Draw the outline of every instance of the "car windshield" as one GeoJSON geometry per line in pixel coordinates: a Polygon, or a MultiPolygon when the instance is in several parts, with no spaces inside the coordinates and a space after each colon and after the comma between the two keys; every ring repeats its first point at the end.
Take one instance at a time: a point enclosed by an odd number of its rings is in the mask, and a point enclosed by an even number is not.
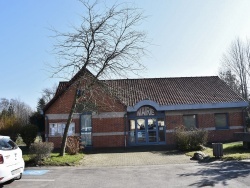
{"type": "Polygon", "coordinates": [[[18,147],[11,139],[5,138],[0,138],[0,150],[9,150],[16,149],[18,147]]]}

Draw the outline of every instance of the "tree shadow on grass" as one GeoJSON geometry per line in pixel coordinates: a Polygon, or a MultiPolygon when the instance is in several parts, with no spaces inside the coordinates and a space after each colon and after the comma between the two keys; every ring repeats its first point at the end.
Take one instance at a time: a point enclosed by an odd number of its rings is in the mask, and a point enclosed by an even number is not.
{"type": "Polygon", "coordinates": [[[249,175],[250,173],[250,164],[249,162],[231,161],[229,162],[223,162],[205,163],[201,165],[205,166],[200,170],[198,172],[192,173],[179,174],[180,177],[188,177],[195,176],[193,177],[201,176],[202,178],[203,179],[197,181],[197,182],[190,184],[189,186],[201,187],[210,186],[212,187],[218,184],[222,185],[224,187],[229,186],[229,180],[238,178],[239,177],[245,177],[249,175]]]}

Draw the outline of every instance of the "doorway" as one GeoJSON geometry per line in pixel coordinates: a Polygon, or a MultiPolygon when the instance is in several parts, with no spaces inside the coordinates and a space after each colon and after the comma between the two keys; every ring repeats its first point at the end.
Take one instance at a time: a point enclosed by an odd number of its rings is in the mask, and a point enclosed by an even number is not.
{"type": "Polygon", "coordinates": [[[137,117],[139,118],[130,119],[129,128],[129,144],[132,145],[148,145],[161,144],[165,144],[165,125],[164,118],[154,117],[137,117]]]}

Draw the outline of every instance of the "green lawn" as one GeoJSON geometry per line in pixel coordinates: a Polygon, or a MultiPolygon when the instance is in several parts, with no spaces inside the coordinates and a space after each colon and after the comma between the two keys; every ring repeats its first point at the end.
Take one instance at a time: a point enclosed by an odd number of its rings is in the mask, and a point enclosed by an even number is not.
{"type": "MultiPolygon", "coordinates": [[[[65,154],[62,158],[62,156],[59,156],[59,152],[53,152],[52,154],[51,152],[51,157],[45,160],[40,164],[38,165],[51,166],[72,166],[79,165],[84,156],[84,155],[85,154],[81,153],[74,155],[65,154]]],[[[26,149],[22,149],[23,151],[23,156],[25,163],[26,166],[33,166],[35,165],[31,158],[31,156],[26,149]]]]}
{"type": "MultiPolygon", "coordinates": [[[[243,147],[243,143],[241,142],[233,142],[231,143],[227,143],[223,144],[223,157],[220,159],[225,160],[237,160],[250,159],[250,149],[244,149],[243,147]]],[[[212,159],[214,159],[213,152],[213,151],[212,147],[206,147],[202,152],[206,154],[212,159]]],[[[188,152],[185,154],[193,158],[195,151],[191,151],[193,152],[188,152]]]]}

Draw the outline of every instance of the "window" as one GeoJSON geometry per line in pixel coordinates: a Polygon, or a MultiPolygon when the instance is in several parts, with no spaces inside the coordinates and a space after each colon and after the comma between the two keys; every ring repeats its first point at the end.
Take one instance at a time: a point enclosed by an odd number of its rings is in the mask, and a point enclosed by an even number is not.
{"type": "Polygon", "coordinates": [[[158,134],[159,138],[158,139],[159,142],[165,142],[165,128],[164,130],[165,125],[164,118],[159,118],[158,121],[158,131],[159,129],[158,134]]]}
{"type": "Polygon", "coordinates": [[[82,114],[81,117],[81,141],[84,146],[91,146],[92,144],[92,117],[91,113],[85,113],[87,114],[82,114]]]}
{"type": "MultiPolygon", "coordinates": [[[[50,123],[49,126],[50,130],[49,128],[49,135],[52,136],[61,136],[63,135],[66,124],[67,123],[50,123]]],[[[71,136],[75,134],[75,123],[71,123],[69,127],[68,134],[68,136],[71,136]]]]}
{"type": "Polygon", "coordinates": [[[13,141],[8,138],[0,138],[0,150],[8,150],[17,149],[18,147],[13,141]]]}
{"type": "Polygon", "coordinates": [[[226,113],[223,113],[219,114],[215,114],[215,125],[217,129],[229,128],[228,127],[228,122],[227,118],[228,120],[227,116],[228,117],[226,113]]]}
{"type": "Polygon", "coordinates": [[[130,138],[130,143],[135,143],[135,136],[136,132],[135,127],[135,120],[131,120],[129,121],[130,123],[130,131],[129,129],[130,132],[129,137],[130,135],[129,140],[130,138]]]}
{"type": "Polygon", "coordinates": [[[189,129],[196,128],[197,126],[197,124],[196,115],[184,115],[183,118],[183,123],[185,127],[189,129]]]}

